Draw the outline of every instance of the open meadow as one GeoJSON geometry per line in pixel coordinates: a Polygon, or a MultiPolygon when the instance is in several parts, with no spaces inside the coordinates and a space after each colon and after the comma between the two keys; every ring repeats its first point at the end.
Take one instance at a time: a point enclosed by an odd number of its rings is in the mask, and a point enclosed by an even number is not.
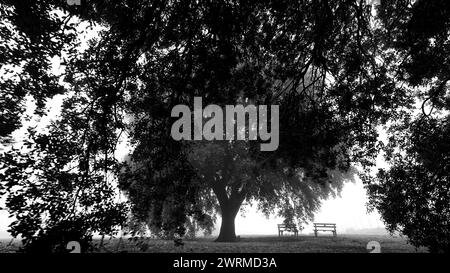
{"type": "MultiPolygon", "coordinates": [[[[428,252],[423,248],[417,249],[407,243],[406,239],[398,236],[380,235],[339,235],[335,237],[325,235],[317,237],[309,235],[301,235],[297,237],[289,236],[282,237],[272,236],[244,236],[240,238],[238,242],[230,243],[224,243],[214,242],[214,238],[198,238],[194,240],[183,240],[184,246],[175,246],[174,241],[172,240],[150,239],[140,240],[136,243],[130,240],[116,238],[104,240],[103,247],[93,252],[107,253],[116,252],[140,253],[141,252],[156,253],[161,252],[168,253],[184,253],[188,252],[197,253],[365,253],[370,251],[366,249],[367,243],[371,241],[376,241],[380,243],[382,253],[405,253],[428,252]]],[[[20,248],[20,243],[17,239],[12,242],[9,240],[0,240],[0,252],[15,252],[20,248]]],[[[98,246],[101,240],[95,238],[94,244],[98,246]]]]}

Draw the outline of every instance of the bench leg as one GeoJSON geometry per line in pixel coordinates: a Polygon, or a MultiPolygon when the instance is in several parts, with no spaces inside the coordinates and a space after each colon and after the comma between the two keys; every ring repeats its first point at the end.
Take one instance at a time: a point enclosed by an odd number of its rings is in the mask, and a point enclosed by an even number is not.
{"type": "Polygon", "coordinates": [[[315,237],[317,237],[317,230],[314,230],[315,237]]]}

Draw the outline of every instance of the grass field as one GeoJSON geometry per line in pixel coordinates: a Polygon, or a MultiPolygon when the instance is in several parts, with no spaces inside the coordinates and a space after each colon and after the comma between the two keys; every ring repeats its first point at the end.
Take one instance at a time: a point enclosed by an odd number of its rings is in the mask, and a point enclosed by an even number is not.
{"type": "MultiPolygon", "coordinates": [[[[145,241],[143,248],[126,239],[120,240],[118,239],[104,240],[104,247],[97,252],[172,252],[181,253],[185,252],[202,253],[269,253],[273,252],[278,253],[365,253],[370,251],[365,248],[369,241],[376,241],[380,243],[382,253],[426,252],[426,249],[417,249],[407,243],[405,238],[397,237],[386,235],[341,235],[334,237],[325,235],[317,237],[304,235],[297,237],[286,236],[281,238],[274,236],[249,236],[241,237],[238,242],[230,243],[220,243],[214,242],[214,238],[201,238],[194,240],[184,240],[184,247],[176,247],[172,240],[149,239],[145,241]]],[[[11,244],[11,240],[0,240],[0,252],[16,252],[20,245],[20,241],[14,240],[11,244]]],[[[98,244],[101,240],[95,240],[93,243],[98,244]]]]}

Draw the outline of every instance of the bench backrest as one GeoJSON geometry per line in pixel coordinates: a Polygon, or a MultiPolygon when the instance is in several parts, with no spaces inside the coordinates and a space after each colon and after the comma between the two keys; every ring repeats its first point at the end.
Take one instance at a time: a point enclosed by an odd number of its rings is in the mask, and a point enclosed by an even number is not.
{"type": "Polygon", "coordinates": [[[332,223],[314,223],[314,227],[326,227],[335,228],[336,226],[336,224],[332,223]]]}

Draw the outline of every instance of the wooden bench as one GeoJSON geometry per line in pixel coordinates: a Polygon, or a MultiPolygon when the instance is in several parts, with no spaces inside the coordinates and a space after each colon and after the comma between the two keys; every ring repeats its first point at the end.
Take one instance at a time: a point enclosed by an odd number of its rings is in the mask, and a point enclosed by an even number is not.
{"type": "Polygon", "coordinates": [[[298,236],[298,229],[296,225],[294,224],[278,224],[278,237],[283,236],[283,233],[284,231],[293,232],[295,236],[298,236]]]}
{"type": "Polygon", "coordinates": [[[336,224],[334,223],[314,223],[314,233],[316,238],[318,235],[318,231],[330,231],[332,232],[334,237],[338,236],[337,235],[336,230],[336,224]]]}

